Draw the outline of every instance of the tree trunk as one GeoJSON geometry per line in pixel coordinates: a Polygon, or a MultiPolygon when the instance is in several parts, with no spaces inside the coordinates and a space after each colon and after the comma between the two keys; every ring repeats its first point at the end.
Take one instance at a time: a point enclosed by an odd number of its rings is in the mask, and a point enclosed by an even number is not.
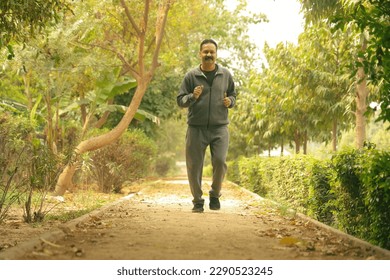
{"type": "MultiPolygon", "coordinates": [[[[364,114],[365,114],[367,108],[366,101],[368,96],[368,92],[366,76],[365,71],[363,65],[360,65],[357,72],[356,100],[356,137],[355,139],[356,143],[356,147],[359,149],[363,148],[364,142],[366,138],[366,133],[365,129],[366,121],[364,114]]],[[[365,53],[367,46],[367,40],[362,33],[362,52],[365,53]]],[[[360,63],[363,63],[364,59],[360,57],[359,60],[360,63]]]]}
{"type": "Polygon", "coordinates": [[[306,156],[307,152],[307,140],[308,142],[307,137],[307,131],[304,132],[303,147],[303,152],[306,156]]]}
{"type": "Polygon", "coordinates": [[[135,94],[125,114],[121,120],[116,127],[107,133],[81,142],[74,151],[76,155],[74,162],[69,163],[60,175],[57,182],[54,194],[54,196],[62,196],[65,192],[72,184],[72,179],[77,167],[79,155],[89,151],[93,151],[110,144],[119,138],[127,128],[134,116],[139,107],[139,106],[146,91],[150,78],[145,77],[139,81],[135,94]]]}
{"type": "Polygon", "coordinates": [[[336,152],[337,150],[337,120],[335,119],[333,120],[332,131],[332,148],[333,152],[336,152]]]}
{"type": "Polygon", "coordinates": [[[284,153],[284,143],[283,138],[281,142],[281,147],[280,156],[283,157],[284,153]]]}
{"type": "Polygon", "coordinates": [[[297,130],[295,134],[295,140],[294,138],[295,144],[295,153],[298,154],[300,153],[300,148],[301,144],[300,135],[299,131],[297,130]]]}

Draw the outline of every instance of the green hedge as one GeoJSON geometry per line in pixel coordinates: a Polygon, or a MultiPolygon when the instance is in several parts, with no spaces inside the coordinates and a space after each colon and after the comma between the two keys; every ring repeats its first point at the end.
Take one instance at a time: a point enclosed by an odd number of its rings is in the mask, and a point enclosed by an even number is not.
{"type": "Polygon", "coordinates": [[[367,240],[384,248],[390,249],[390,153],[386,151],[379,151],[371,148],[367,148],[362,150],[350,150],[341,152],[334,156],[331,161],[333,169],[335,173],[332,188],[336,197],[334,203],[336,210],[334,214],[338,227],[351,234],[367,240]]]}
{"type": "Polygon", "coordinates": [[[350,150],[337,153],[329,160],[319,160],[307,155],[299,155],[290,157],[274,158],[267,158],[259,157],[245,158],[229,163],[228,179],[262,196],[287,205],[320,221],[343,230],[348,233],[385,248],[390,248],[390,157],[389,152],[367,148],[362,150],[350,150]]]}

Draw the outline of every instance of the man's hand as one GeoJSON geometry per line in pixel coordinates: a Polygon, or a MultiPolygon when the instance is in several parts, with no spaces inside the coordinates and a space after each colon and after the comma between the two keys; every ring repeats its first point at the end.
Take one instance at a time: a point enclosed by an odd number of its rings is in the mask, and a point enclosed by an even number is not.
{"type": "Polygon", "coordinates": [[[202,85],[195,87],[193,94],[193,97],[197,100],[202,93],[203,89],[203,85],[202,85]]]}
{"type": "Polygon", "coordinates": [[[228,108],[230,107],[232,102],[230,98],[228,98],[226,93],[225,92],[223,102],[224,106],[228,108]]]}

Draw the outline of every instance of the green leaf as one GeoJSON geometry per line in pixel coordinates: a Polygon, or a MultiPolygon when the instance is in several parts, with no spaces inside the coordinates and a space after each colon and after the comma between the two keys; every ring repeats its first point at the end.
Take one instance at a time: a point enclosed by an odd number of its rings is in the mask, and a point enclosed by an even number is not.
{"type": "Polygon", "coordinates": [[[108,97],[111,98],[117,95],[119,95],[129,91],[131,89],[136,87],[137,85],[137,83],[135,79],[130,79],[132,78],[125,77],[123,81],[120,81],[115,84],[112,88],[110,92],[108,93],[108,97]]]}
{"type": "Polygon", "coordinates": [[[40,94],[37,99],[30,113],[30,119],[31,123],[33,122],[36,116],[37,109],[42,99],[42,94],[40,94]]]}

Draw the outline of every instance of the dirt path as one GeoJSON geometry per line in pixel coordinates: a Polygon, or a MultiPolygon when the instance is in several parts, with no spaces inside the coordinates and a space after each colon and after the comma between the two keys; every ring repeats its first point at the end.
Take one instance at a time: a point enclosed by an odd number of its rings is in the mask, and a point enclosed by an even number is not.
{"type": "MultiPolygon", "coordinates": [[[[218,211],[212,211],[205,207],[205,212],[200,214],[190,212],[192,206],[187,182],[180,180],[160,180],[151,183],[140,192],[95,214],[83,219],[76,226],[64,227],[62,237],[50,242],[41,237],[40,245],[25,252],[19,259],[87,259],[91,260],[102,259],[107,260],[114,259],[141,260],[164,259],[170,260],[203,259],[352,259],[390,259],[388,254],[327,230],[297,216],[283,214],[268,202],[236,186],[227,183],[223,186],[222,209],[218,211]]],[[[204,190],[206,194],[209,188],[205,186],[204,190]]]]}

